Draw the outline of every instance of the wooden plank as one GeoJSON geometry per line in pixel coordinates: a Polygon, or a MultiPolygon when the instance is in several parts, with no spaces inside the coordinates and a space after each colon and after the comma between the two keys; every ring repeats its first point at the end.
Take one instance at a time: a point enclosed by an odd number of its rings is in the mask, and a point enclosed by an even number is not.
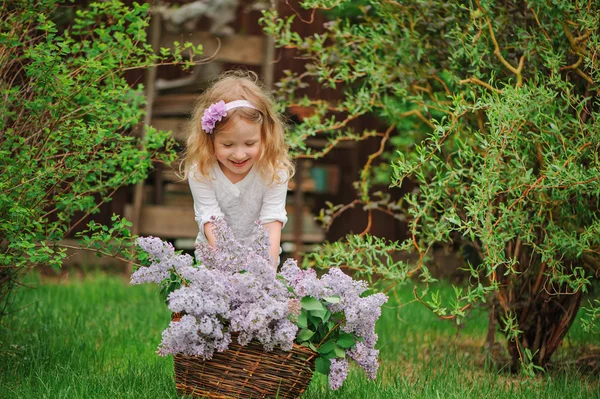
{"type": "MultiPolygon", "coordinates": [[[[324,241],[324,235],[319,233],[303,233],[301,236],[301,242],[306,243],[320,243],[324,241]]],[[[291,232],[282,231],[281,238],[281,242],[289,241],[290,242],[295,242],[295,234],[291,232]]],[[[304,246],[300,247],[303,248],[304,246]]]]}
{"type": "Polygon", "coordinates": [[[150,125],[158,130],[171,131],[172,133],[171,135],[174,139],[182,142],[186,140],[187,136],[186,129],[190,119],[181,117],[177,118],[165,118],[155,117],[151,119],[150,125]]]}
{"type": "Polygon", "coordinates": [[[163,204],[164,206],[173,207],[186,208],[193,209],[193,198],[189,193],[181,193],[165,192],[163,204]]]}
{"type": "Polygon", "coordinates": [[[153,106],[153,116],[165,116],[176,115],[180,116],[185,115],[186,117],[190,115],[198,96],[197,94],[171,94],[169,95],[161,95],[156,97],[153,106]]]}
{"type": "MultiPolygon", "coordinates": [[[[148,235],[156,236],[162,238],[195,238],[198,233],[198,226],[195,220],[193,208],[189,207],[172,207],[153,205],[146,205],[142,207],[139,221],[138,234],[143,236],[148,235]]],[[[125,218],[128,218],[128,213],[132,210],[130,205],[125,206],[125,218]]]]}
{"type": "Polygon", "coordinates": [[[251,35],[235,34],[218,38],[208,32],[198,31],[183,34],[168,32],[164,32],[161,42],[161,47],[172,48],[175,41],[179,42],[182,46],[186,42],[190,42],[195,46],[202,45],[203,49],[203,57],[211,57],[212,60],[229,63],[258,66],[262,65],[265,58],[266,37],[261,35],[251,35]]]}
{"type": "Polygon", "coordinates": [[[190,195],[190,188],[188,183],[187,180],[186,181],[180,182],[168,183],[164,185],[164,190],[166,194],[173,193],[190,195]]]}
{"type": "Polygon", "coordinates": [[[172,183],[189,185],[188,184],[187,179],[183,180],[180,179],[179,165],[173,164],[170,169],[165,169],[163,172],[163,177],[164,181],[172,183]]]}

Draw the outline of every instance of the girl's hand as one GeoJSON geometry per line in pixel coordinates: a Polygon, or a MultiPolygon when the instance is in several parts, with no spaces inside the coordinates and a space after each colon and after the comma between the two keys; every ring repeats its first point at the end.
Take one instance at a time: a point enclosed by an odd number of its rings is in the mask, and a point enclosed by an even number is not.
{"type": "Polygon", "coordinates": [[[216,248],[215,238],[213,232],[214,226],[212,223],[208,222],[204,224],[204,231],[205,237],[206,237],[209,244],[214,248],[216,248]]]}

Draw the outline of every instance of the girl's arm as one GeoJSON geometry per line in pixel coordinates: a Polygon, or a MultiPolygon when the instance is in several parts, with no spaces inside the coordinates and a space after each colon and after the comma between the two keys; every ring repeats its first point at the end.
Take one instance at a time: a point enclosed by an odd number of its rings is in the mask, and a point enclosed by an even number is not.
{"type": "Polygon", "coordinates": [[[270,244],[270,256],[273,261],[273,265],[276,270],[277,266],[277,262],[279,257],[281,233],[283,225],[280,221],[275,221],[268,223],[264,224],[263,226],[268,233],[270,244]]]}
{"type": "Polygon", "coordinates": [[[211,246],[215,247],[215,238],[213,232],[212,233],[214,226],[209,221],[212,216],[220,217],[224,216],[219,206],[213,186],[212,181],[205,178],[197,179],[192,172],[188,178],[190,188],[194,201],[194,208],[195,218],[199,225],[199,229],[211,246]]]}
{"type": "Polygon", "coordinates": [[[260,214],[260,220],[267,231],[269,236],[270,246],[270,254],[275,268],[277,267],[277,263],[279,256],[281,236],[282,229],[288,219],[285,207],[286,198],[288,187],[286,171],[281,171],[280,175],[282,179],[282,183],[278,184],[271,184],[265,193],[263,198],[263,202],[260,214]]]}

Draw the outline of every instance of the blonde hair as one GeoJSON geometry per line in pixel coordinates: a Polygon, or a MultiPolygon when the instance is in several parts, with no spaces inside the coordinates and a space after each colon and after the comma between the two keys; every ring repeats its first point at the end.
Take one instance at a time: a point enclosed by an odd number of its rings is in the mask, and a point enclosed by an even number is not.
{"type": "Polygon", "coordinates": [[[292,177],[295,171],[294,166],[289,158],[288,149],[284,139],[285,127],[281,116],[276,112],[272,100],[263,87],[259,84],[257,75],[253,72],[229,71],[220,75],[214,83],[205,91],[201,94],[196,103],[188,129],[188,134],[184,156],[184,161],[179,168],[184,178],[188,178],[190,173],[198,172],[201,176],[211,179],[210,170],[216,161],[213,141],[215,135],[230,128],[238,119],[242,118],[250,122],[261,124],[261,152],[255,166],[269,184],[275,182],[279,184],[284,182],[279,173],[283,168],[287,176],[286,181],[292,177]],[[208,134],[203,131],[201,125],[201,120],[205,110],[212,104],[222,100],[226,103],[237,100],[247,100],[258,109],[240,107],[228,111],[226,116],[216,124],[212,134],[208,134]]]}

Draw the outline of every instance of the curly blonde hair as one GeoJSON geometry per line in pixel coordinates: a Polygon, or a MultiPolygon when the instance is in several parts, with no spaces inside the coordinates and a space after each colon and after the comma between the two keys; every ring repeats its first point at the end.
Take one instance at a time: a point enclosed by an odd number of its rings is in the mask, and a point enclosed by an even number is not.
{"type": "Polygon", "coordinates": [[[286,182],[292,177],[295,171],[294,166],[289,158],[288,149],[284,139],[285,127],[282,118],[276,111],[270,96],[259,82],[256,74],[252,72],[229,71],[220,75],[214,83],[200,95],[195,105],[191,120],[188,127],[188,133],[184,161],[179,169],[185,179],[192,173],[198,173],[203,177],[211,178],[209,171],[216,161],[213,142],[214,136],[227,129],[241,118],[253,123],[261,123],[261,136],[262,146],[259,158],[255,165],[268,184],[275,182],[279,184],[284,182],[280,174],[282,168],[287,174],[286,182]],[[211,135],[202,131],[201,122],[204,111],[212,104],[222,100],[226,103],[236,100],[247,100],[257,108],[256,110],[246,107],[235,108],[227,112],[227,116],[217,123],[211,135]]]}

